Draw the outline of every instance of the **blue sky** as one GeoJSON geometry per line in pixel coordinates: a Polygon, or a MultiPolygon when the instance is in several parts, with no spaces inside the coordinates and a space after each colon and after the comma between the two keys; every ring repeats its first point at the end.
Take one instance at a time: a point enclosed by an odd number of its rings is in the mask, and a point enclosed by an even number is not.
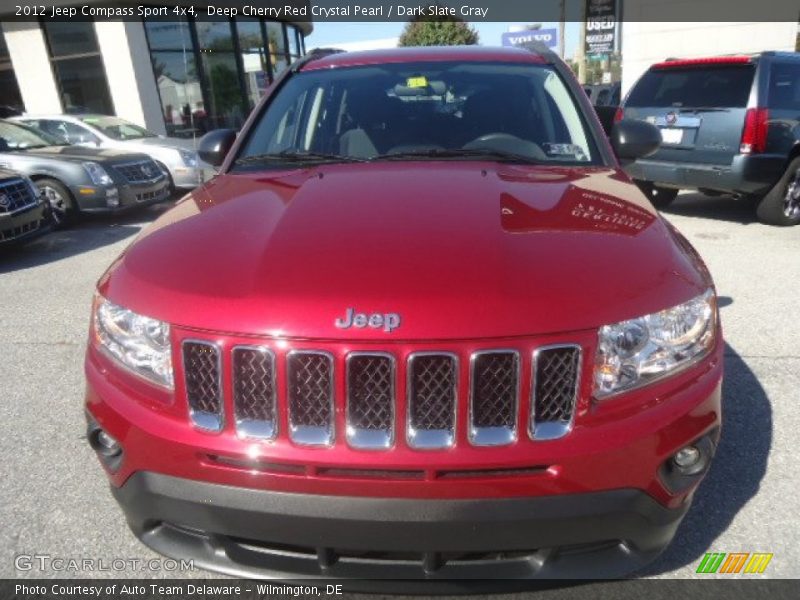
{"type": "MultiPolygon", "coordinates": [[[[398,37],[406,24],[401,22],[324,22],[316,21],[314,25],[314,30],[306,41],[307,48],[320,47],[335,47],[339,44],[350,42],[364,41],[398,37]]],[[[506,22],[500,23],[493,22],[477,23],[470,23],[478,32],[481,45],[490,46],[501,46],[501,34],[507,31],[510,25],[522,25],[538,22],[534,20],[519,23],[506,22]]],[[[579,34],[579,24],[575,22],[566,22],[566,53],[568,57],[572,56],[577,45],[579,34]]],[[[557,23],[542,23],[542,28],[557,28],[557,23]]]]}

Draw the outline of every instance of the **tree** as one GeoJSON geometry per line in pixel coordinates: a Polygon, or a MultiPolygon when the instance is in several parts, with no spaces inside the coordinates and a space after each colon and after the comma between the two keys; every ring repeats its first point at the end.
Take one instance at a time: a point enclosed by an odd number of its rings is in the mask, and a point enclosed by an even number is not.
{"type": "Polygon", "coordinates": [[[479,37],[477,31],[466,22],[453,18],[437,17],[438,20],[428,20],[432,17],[421,17],[408,22],[399,40],[399,46],[424,46],[447,45],[478,45],[479,37]]]}

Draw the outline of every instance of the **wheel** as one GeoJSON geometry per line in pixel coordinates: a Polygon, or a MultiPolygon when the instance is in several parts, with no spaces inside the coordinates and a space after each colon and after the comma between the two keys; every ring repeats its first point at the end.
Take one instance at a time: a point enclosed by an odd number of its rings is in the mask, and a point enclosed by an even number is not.
{"type": "Polygon", "coordinates": [[[677,189],[661,187],[656,185],[651,182],[636,180],[635,183],[648,198],[655,208],[660,209],[668,207],[675,199],[678,193],[677,189]]]}
{"type": "Polygon", "coordinates": [[[785,173],[775,185],[761,200],[757,207],[757,216],[763,223],[780,226],[792,226],[800,224],[800,156],[791,161],[785,173]]]}
{"type": "Polygon", "coordinates": [[[50,206],[51,217],[54,228],[62,228],[69,224],[74,216],[75,210],[75,203],[71,193],[61,182],[53,179],[40,179],[35,182],[37,186],[43,193],[50,206]]]}

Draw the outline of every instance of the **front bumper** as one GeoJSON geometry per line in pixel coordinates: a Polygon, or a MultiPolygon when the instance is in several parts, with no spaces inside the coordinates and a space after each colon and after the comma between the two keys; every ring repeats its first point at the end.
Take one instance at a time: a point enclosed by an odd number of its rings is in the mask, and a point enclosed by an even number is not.
{"type": "Polygon", "coordinates": [[[199,167],[168,166],[174,187],[183,190],[191,190],[208,181],[217,174],[212,168],[203,166],[199,167]]]}
{"type": "Polygon", "coordinates": [[[683,162],[640,159],[623,167],[631,178],[650,182],[667,187],[691,189],[708,189],[723,192],[747,194],[765,193],[777,182],[785,170],[786,157],[773,155],[736,155],[729,165],[717,165],[692,162],[683,162]]]}
{"type": "Polygon", "coordinates": [[[453,587],[452,579],[531,579],[619,577],[646,564],[667,547],[689,506],[689,501],[674,509],[664,507],[645,493],[632,489],[532,498],[476,499],[396,499],[307,495],[248,489],[183,479],[141,471],[112,492],[125,511],[131,529],[146,545],[163,554],[194,560],[195,565],[236,576],[290,578],[424,579],[453,587]]]}
{"type": "Polygon", "coordinates": [[[20,244],[31,240],[45,233],[51,229],[47,213],[47,206],[40,204],[14,214],[0,214],[0,245],[20,244]]]}
{"type": "Polygon", "coordinates": [[[384,453],[359,451],[340,443],[328,449],[301,448],[280,440],[268,444],[248,443],[229,431],[214,436],[191,428],[185,404],[119,369],[90,344],[86,362],[87,387],[86,402],[90,427],[100,426],[123,447],[118,461],[102,461],[132,528],[145,543],[167,555],[194,558],[197,565],[237,575],[290,577],[433,578],[515,578],[616,577],[637,569],[657,555],[669,543],[707,467],[686,480],[668,480],[664,467],[678,449],[690,444],[707,447],[710,459],[719,435],[723,344],[719,343],[712,355],[678,375],[587,408],[576,419],[574,430],[562,439],[540,442],[523,439],[507,447],[472,447],[464,441],[451,450],[424,452],[398,447],[384,453]]]}
{"type": "Polygon", "coordinates": [[[125,211],[140,206],[144,206],[164,202],[172,196],[167,176],[163,176],[154,182],[145,184],[130,184],[120,185],[115,188],[118,192],[115,203],[111,204],[108,199],[108,189],[102,188],[82,188],[71,190],[77,201],[81,212],[94,213],[104,213],[125,211]],[[94,189],[94,193],[85,193],[89,189],[94,189]]]}

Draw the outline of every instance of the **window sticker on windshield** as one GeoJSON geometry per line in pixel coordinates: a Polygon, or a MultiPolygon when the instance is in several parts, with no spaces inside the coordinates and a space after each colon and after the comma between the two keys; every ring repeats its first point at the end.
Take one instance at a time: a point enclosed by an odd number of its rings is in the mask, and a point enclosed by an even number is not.
{"type": "Polygon", "coordinates": [[[545,153],[550,156],[564,156],[576,159],[577,160],[588,160],[581,146],[576,144],[562,143],[545,143],[543,146],[545,153]]]}
{"type": "Polygon", "coordinates": [[[415,76],[413,77],[408,77],[406,82],[406,86],[410,88],[424,88],[428,86],[428,82],[426,76],[415,76]]]}

